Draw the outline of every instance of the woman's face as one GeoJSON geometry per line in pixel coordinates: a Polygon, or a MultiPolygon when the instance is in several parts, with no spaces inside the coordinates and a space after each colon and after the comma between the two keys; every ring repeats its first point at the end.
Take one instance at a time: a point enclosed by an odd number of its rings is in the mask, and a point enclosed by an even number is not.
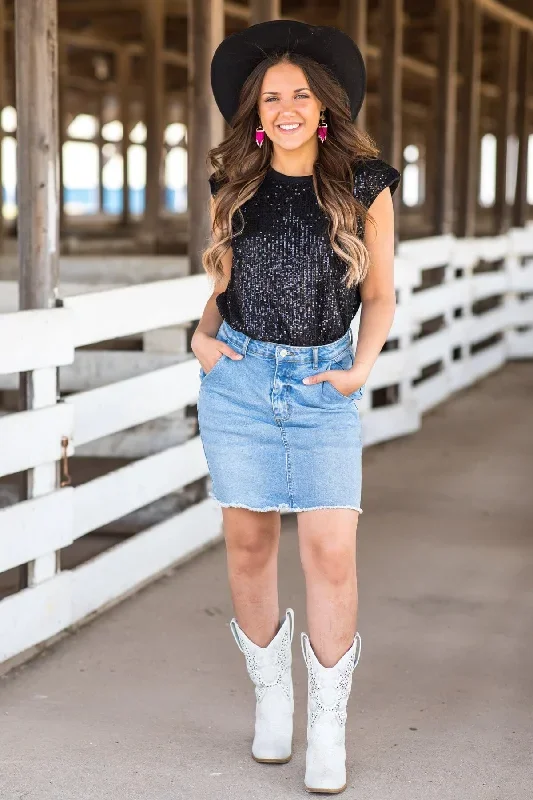
{"type": "Polygon", "coordinates": [[[266,135],[272,140],[273,144],[287,150],[296,150],[317,136],[320,112],[326,108],[311,91],[304,73],[300,67],[290,63],[280,63],[268,69],[264,77],[259,96],[258,107],[259,116],[266,135]]]}

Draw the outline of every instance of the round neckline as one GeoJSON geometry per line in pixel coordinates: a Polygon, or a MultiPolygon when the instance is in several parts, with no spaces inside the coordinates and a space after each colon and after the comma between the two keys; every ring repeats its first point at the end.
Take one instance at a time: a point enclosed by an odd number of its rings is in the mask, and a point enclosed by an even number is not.
{"type": "Polygon", "coordinates": [[[285,174],[280,172],[276,170],[271,166],[269,166],[268,171],[269,175],[273,178],[281,182],[290,184],[297,183],[305,183],[312,182],[313,178],[313,174],[301,176],[294,176],[285,174]]]}

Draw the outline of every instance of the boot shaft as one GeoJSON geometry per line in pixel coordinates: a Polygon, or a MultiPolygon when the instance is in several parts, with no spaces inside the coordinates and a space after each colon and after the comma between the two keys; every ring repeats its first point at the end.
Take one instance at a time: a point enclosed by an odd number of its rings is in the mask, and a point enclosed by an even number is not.
{"type": "Polygon", "coordinates": [[[346,764],[345,729],[347,705],[352,683],[352,674],[359,660],[362,640],[357,632],[349,649],[333,667],[326,668],[318,661],[306,633],[302,633],[301,640],[303,657],[308,669],[308,711],[305,786],[309,792],[340,793],[346,788],[346,764]]]}
{"type": "Polygon", "coordinates": [[[238,647],[244,653],[248,673],[255,687],[256,702],[255,729],[252,751],[253,758],[260,762],[285,763],[292,757],[292,746],[294,701],[292,677],[292,642],[294,630],[294,613],[292,609],[287,609],[285,617],[272,641],[265,647],[257,646],[242,630],[234,617],[231,621],[230,627],[238,647]]]}
{"type": "Polygon", "coordinates": [[[279,686],[288,696],[292,696],[292,681],[291,677],[292,655],[292,643],[294,632],[294,611],[288,607],[285,617],[276,634],[266,647],[261,647],[253,642],[240,627],[234,617],[231,621],[230,627],[238,647],[244,654],[248,673],[256,688],[257,699],[261,700],[267,689],[279,686]]]}
{"type": "MultiPolygon", "coordinates": [[[[361,649],[361,639],[359,633],[356,634],[350,648],[333,667],[324,667],[318,660],[314,652],[307,634],[302,632],[301,637],[302,652],[308,671],[308,729],[313,728],[319,718],[334,717],[338,726],[344,727],[347,715],[347,705],[352,685],[353,672],[359,661],[361,649]]],[[[323,725],[330,725],[324,720],[323,725]]]]}

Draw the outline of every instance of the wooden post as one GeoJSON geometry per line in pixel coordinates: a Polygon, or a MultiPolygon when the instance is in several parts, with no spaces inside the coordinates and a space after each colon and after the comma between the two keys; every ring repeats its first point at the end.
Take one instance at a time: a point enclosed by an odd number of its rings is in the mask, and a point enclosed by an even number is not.
{"type": "Polygon", "coordinates": [[[500,61],[500,100],[498,112],[496,182],[496,193],[494,211],[495,233],[505,233],[510,228],[510,207],[507,201],[508,169],[508,143],[514,127],[514,95],[516,82],[518,30],[511,24],[503,23],[501,28],[500,61]]]}
{"type": "MultiPolygon", "coordinates": [[[[211,0],[211,25],[210,30],[208,66],[210,74],[210,64],[211,58],[216,48],[225,36],[225,21],[224,0],[211,0]]],[[[217,146],[226,137],[226,123],[219,111],[211,91],[209,87],[210,107],[210,113],[211,147],[217,146]]]]}
{"type": "Polygon", "coordinates": [[[479,133],[481,63],[482,55],[482,14],[476,2],[463,3],[463,36],[461,46],[463,81],[461,96],[461,118],[459,127],[458,170],[458,205],[457,234],[464,237],[471,237],[475,235],[480,144],[479,133]]]}
{"type": "Polygon", "coordinates": [[[126,49],[122,49],[118,55],[118,77],[119,91],[120,117],[123,133],[121,147],[121,151],[123,162],[122,175],[123,173],[122,198],[122,224],[126,227],[129,223],[130,212],[129,197],[129,182],[128,159],[129,137],[130,132],[129,95],[130,65],[130,58],[126,49]]]}
{"type": "Polygon", "coordinates": [[[222,36],[224,20],[223,0],[190,0],[188,24],[189,79],[188,116],[188,212],[191,223],[189,227],[189,256],[192,273],[203,273],[201,255],[210,240],[211,231],[209,206],[210,202],[210,191],[207,177],[206,158],[208,151],[220,141],[223,128],[223,120],[214,103],[212,96],[210,78],[210,67],[212,55],[222,36]]]}
{"type": "Polygon", "coordinates": [[[281,14],[281,0],[250,0],[250,25],[272,20],[280,18],[281,14]]]}
{"type": "MultiPolygon", "coordinates": [[[[342,14],[344,31],[357,43],[366,65],[367,59],[367,38],[368,16],[368,0],[359,0],[359,2],[353,2],[353,0],[343,0],[342,14]]],[[[366,131],[366,103],[364,103],[358,115],[356,122],[358,129],[362,131],[366,131]]]]}
{"type": "Polygon", "coordinates": [[[516,119],[516,129],[518,140],[517,184],[513,212],[513,227],[524,227],[528,219],[527,185],[528,181],[527,171],[529,140],[531,129],[529,117],[528,101],[533,89],[532,69],[533,65],[533,37],[526,31],[522,31],[520,35],[520,48],[518,74],[516,119]]]}
{"type": "Polygon", "coordinates": [[[66,45],[59,43],[58,48],[58,128],[59,150],[58,156],[59,166],[59,232],[60,239],[65,230],[65,209],[64,186],[63,153],[63,147],[66,140],[66,127],[67,113],[66,102],[68,71],[68,56],[66,45]]]}
{"type": "Polygon", "coordinates": [[[435,124],[435,171],[433,175],[435,181],[434,192],[435,201],[434,228],[436,236],[453,233],[455,142],[457,119],[457,72],[459,11],[458,0],[439,0],[437,19],[438,51],[438,71],[436,85],[435,124]]]}
{"type": "MultiPolygon", "coordinates": [[[[402,70],[401,66],[403,47],[403,0],[381,0],[381,20],[382,40],[380,70],[381,123],[380,136],[381,151],[383,158],[397,168],[401,169],[402,155],[402,70]]],[[[396,217],[395,234],[397,244],[399,236],[399,224],[400,192],[396,192],[393,199],[396,217]]]]}
{"type": "MultiPolygon", "coordinates": [[[[17,0],[15,7],[16,99],[18,115],[17,141],[19,282],[20,310],[54,308],[58,294],[59,272],[59,190],[58,121],[57,7],[56,0],[17,0]]],[[[20,396],[22,411],[56,404],[57,394],[57,370],[50,368],[20,374],[20,396]]],[[[23,496],[27,499],[51,492],[58,488],[58,464],[54,462],[39,466],[25,473],[23,496]]],[[[55,551],[30,563],[28,569],[22,568],[21,583],[33,585],[53,576],[57,570],[57,557],[55,551]]]]}
{"type": "Polygon", "coordinates": [[[145,121],[147,130],[146,147],[146,180],[144,217],[142,229],[142,239],[147,249],[155,249],[157,244],[158,225],[161,200],[161,176],[163,141],[164,107],[164,63],[163,58],[165,21],[164,0],[145,0],[144,6],[145,72],[145,121]]]}
{"type": "MultiPolygon", "coordinates": [[[[5,73],[5,0],[0,0],[0,115],[5,105],[4,89],[5,73]]],[[[2,155],[3,133],[3,129],[0,125],[0,254],[4,249],[4,228],[3,205],[3,174],[2,155]]]]}
{"type": "Polygon", "coordinates": [[[98,209],[101,215],[104,210],[104,184],[103,179],[104,159],[103,148],[104,142],[102,133],[102,129],[104,124],[103,112],[104,108],[104,95],[101,95],[98,99],[97,132],[98,160],[98,209]]]}
{"type": "Polygon", "coordinates": [[[409,135],[409,144],[416,144],[415,138],[420,138],[418,166],[419,166],[419,195],[421,206],[419,210],[421,222],[428,225],[430,232],[434,232],[434,220],[436,216],[437,194],[438,190],[437,163],[441,156],[436,147],[438,128],[437,122],[438,106],[441,98],[437,95],[437,87],[435,83],[432,87],[431,98],[426,110],[426,118],[419,120],[415,127],[416,133],[415,137],[409,135]]]}

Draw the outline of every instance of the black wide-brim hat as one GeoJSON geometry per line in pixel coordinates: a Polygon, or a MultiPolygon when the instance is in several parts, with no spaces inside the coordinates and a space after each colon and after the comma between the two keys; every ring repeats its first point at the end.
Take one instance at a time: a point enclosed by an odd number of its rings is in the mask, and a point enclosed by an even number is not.
{"type": "Polygon", "coordinates": [[[225,38],[216,49],[211,64],[211,86],[217,106],[230,126],[238,109],[240,92],[246,80],[260,62],[272,55],[288,52],[304,55],[327,67],[345,90],[349,100],[352,120],[356,119],[364,99],[366,87],[366,71],[362,55],[356,43],[346,34],[337,28],[329,26],[316,26],[293,20],[274,20],[251,26],[225,38]]]}

